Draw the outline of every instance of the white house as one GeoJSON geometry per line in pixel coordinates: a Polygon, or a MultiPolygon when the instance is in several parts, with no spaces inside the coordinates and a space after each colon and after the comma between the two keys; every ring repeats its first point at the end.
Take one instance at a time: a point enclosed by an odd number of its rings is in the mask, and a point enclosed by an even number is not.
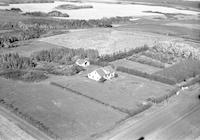
{"type": "Polygon", "coordinates": [[[101,79],[105,79],[103,78],[105,74],[106,76],[106,74],[102,68],[98,69],[97,69],[88,74],[88,78],[93,79],[91,80],[100,81],[101,79]]]}
{"type": "Polygon", "coordinates": [[[86,67],[90,65],[90,62],[88,60],[84,59],[78,59],[76,62],[77,65],[84,67],[86,67]]]}
{"type": "Polygon", "coordinates": [[[108,80],[113,78],[114,76],[115,78],[115,70],[110,66],[106,66],[108,67],[104,67],[103,69],[106,74],[105,73],[104,78],[108,80]]]}
{"type": "Polygon", "coordinates": [[[89,78],[96,81],[104,80],[108,80],[114,77],[115,77],[115,71],[111,66],[107,66],[107,67],[100,68],[95,70],[88,74],[88,78],[89,78]]]}

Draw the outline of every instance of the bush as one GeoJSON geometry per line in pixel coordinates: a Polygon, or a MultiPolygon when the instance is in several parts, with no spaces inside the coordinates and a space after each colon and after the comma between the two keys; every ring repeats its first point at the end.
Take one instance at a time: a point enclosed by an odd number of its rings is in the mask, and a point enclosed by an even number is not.
{"type": "Polygon", "coordinates": [[[50,74],[60,75],[64,75],[69,76],[74,75],[80,72],[86,70],[82,68],[84,67],[82,67],[77,65],[61,65],[53,62],[49,63],[47,62],[43,62],[39,64],[38,65],[35,69],[41,71],[46,72],[50,74]]]}
{"type": "Polygon", "coordinates": [[[0,73],[0,77],[1,76],[7,79],[18,80],[24,81],[27,82],[38,82],[44,80],[48,78],[49,77],[45,75],[44,72],[39,71],[35,71],[19,70],[6,70],[8,71],[4,71],[0,73]]]}
{"type": "Polygon", "coordinates": [[[16,53],[17,54],[11,53],[8,54],[0,55],[0,68],[5,69],[25,69],[32,68],[36,66],[36,62],[35,64],[30,58],[26,57],[22,57],[20,56],[16,53]]]}
{"type": "Polygon", "coordinates": [[[37,52],[36,51],[33,55],[32,53],[32,58],[37,61],[55,62],[57,63],[64,64],[73,64],[75,60],[72,58],[79,56],[77,57],[84,58],[88,58],[93,60],[97,58],[99,54],[97,50],[95,50],[89,49],[91,50],[77,49],[61,48],[57,48],[55,49],[45,50],[37,52]]]}

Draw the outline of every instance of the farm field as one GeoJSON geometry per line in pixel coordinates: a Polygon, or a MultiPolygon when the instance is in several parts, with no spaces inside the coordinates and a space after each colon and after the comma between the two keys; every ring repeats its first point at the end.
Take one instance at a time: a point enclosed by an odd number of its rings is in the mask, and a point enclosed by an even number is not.
{"type": "Polygon", "coordinates": [[[96,82],[86,77],[86,74],[78,75],[71,77],[59,77],[55,79],[51,80],[52,81],[57,84],[62,86],[79,92],[84,95],[88,96],[104,103],[126,111],[129,115],[130,114],[134,113],[137,109],[141,107],[142,102],[151,97],[159,97],[169,93],[173,88],[173,86],[168,85],[157,82],[152,81],[142,78],[126,74],[126,73],[117,72],[119,76],[111,81],[107,81],[103,83],[96,82]]]}
{"type": "MultiPolygon", "coordinates": [[[[117,129],[121,131],[113,131],[110,134],[109,139],[114,140],[119,140],[123,139],[130,140],[139,138],[143,136],[145,139],[152,140],[157,140],[163,139],[161,140],[177,139],[175,140],[182,139],[187,140],[194,139],[194,140],[198,139],[200,135],[200,131],[199,127],[200,123],[200,109],[198,96],[199,94],[200,88],[198,84],[196,84],[188,89],[182,90],[178,96],[175,96],[168,101],[168,104],[159,105],[153,109],[143,113],[143,118],[138,117],[132,118],[121,126],[117,129]]],[[[99,138],[102,139],[104,138],[99,138]]]]}
{"type": "Polygon", "coordinates": [[[62,46],[69,48],[75,48],[96,49],[98,50],[100,54],[111,54],[115,52],[127,50],[138,47],[144,46],[144,44],[145,44],[151,47],[156,41],[169,40],[180,39],[178,38],[170,37],[163,35],[159,35],[152,33],[146,33],[138,31],[119,31],[115,29],[109,29],[103,28],[105,29],[99,28],[94,28],[96,29],[91,29],[74,32],[69,33],[60,35],[57,35],[49,37],[39,39],[39,41],[42,41],[57,45],[62,46]]]}
{"type": "Polygon", "coordinates": [[[129,60],[123,59],[119,59],[121,60],[117,60],[110,63],[117,67],[121,66],[122,67],[128,68],[136,70],[147,73],[151,74],[156,72],[162,70],[161,68],[151,66],[137,62],[136,62],[129,60]]]}
{"type": "Polygon", "coordinates": [[[0,78],[0,98],[5,100],[8,103],[12,103],[16,107],[23,112],[28,114],[37,120],[43,123],[62,139],[85,139],[96,133],[103,131],[113,126],[122,119],[128,115],[107,107],[90,100],[74,94],[68,91],[49,85],[49,81],[45,81],[40,83],[26,83],[8,80],[0,78]]]}
{"type": "Polygon", "coordinates": [[[28,41],[21,42],[18,44],[21,44],[21,46],[16,48],[8,48],[10,49],[5,48],[5,49],[3,48],[1,49],[0,54],[13,53],[17,53],[23,56],[27,56],[28,57],[34,52],[40,51],[42,50],[46,50],[54,48],[62,48],[62,46],[60,46],[52,44],[45,42],[34,40],[30,40],[28,41]]]}

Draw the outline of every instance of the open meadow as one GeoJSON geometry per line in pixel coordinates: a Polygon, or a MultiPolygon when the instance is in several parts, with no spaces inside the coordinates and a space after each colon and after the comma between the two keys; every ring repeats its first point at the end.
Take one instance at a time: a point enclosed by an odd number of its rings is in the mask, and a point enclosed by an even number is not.
{"type": "Polygon", "coordinates": [[[144,46],[145,44],[151,47],[155,42],[165,40],[172,40],[177,39],[163,35],[159,35],[151,33],[146,33],[138,31],[120,31],[113,29],[108,29],[94,28],[96,29],[91,29],[74,32],[66,33],[68,34],[57,35],[49,37],[38,39],[41,41],[47,42],[52,44],[61,46],[69,48],[73,48],[96,49],[98,50],[100,54],[113,54],[111,53],[132,49],[138,47],[144,46]]]}
{"type": "Polygon", "coordinates": [[[82,74],[71,77],[59,77],[54,80],[53,78],[52,82],[57,84],[72,90],[76,91],[83,95],[85,95],[88,97],[94,98],[94,99],[110,105],[121,110],[126,112],[131,115],[132,114],[134,114],[137,109],[141,107],[143,102],[150,98],[154,97],[154,98],[163,96],[168,94],[174,87],[172,86],[149,80],[139,77],[120,72],[117,72],[118,76],[118,77],[112,80],[109,80],[103,83],[96,82],[90,79],[88,79],[86,74],[82,74]]]}
{"type": "Polygon", "coordinates": [[[69,139],[80,139],[80,140],[88,138],[92,135],[99,132],[104,131],[110,127],[114,126],[116,123],[127,116],[127,114],[114,110],[111,108],[102,105],[90,100],[74,94],[73,93],[59,88],[51,85],[50,86],[48,81],[41,83],[34,83],[32,84],[21,82],[12,81],[0,78],[0,98],[18,108],[18,110],[28,115],[42,123],[62,139],[68,140],[69,139]]]}

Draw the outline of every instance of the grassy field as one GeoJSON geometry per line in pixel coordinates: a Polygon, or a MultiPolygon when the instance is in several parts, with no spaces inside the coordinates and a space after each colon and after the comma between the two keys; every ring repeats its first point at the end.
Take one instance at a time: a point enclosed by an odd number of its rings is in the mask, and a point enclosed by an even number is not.
{"type": "Polygon", "coordinates": [[[31,40],[27,41],[19,42],[20,45],[21,43],[20,47],[14,48],[8,48],[10,49],[6,48],[5,49],[3,48],[1,49],[0,54],[13,53],[17,53],[23,56],[27,56],[28,57],[34,52],[40,51],[42,50],[46,50],[54,48],[62,48],[62,46],[60,46],[52,44],[45,42],[34,40],[31,40]]]}
{"type": "Polygon", "coordinates": [[[65,90],[49,85],[49,82],[47,81],[34,84],[30,84],[22,82],[18,82],[4,79],[0,78],[0,98],[11,104],[16,107],[22,112],[28,114],[35,119],[41,122],[61,138],[65,140],[72,139],[81,140],[89,137],[94,134],[99,132],[104,131],[110,127],[112,127],[119,121],[124,118],[128,114],[125,114],[87,99],[83,98],[65,90]]]}
{"type": "Polygon", "coordinates": [[[171,37],[161,36],[163,35],[158,35],[150,33],[145,33],[138,31],[131,32],[127,31],[120,31],[113,29],[106,29],[94,28],[96,29],[91,29],[74,32],[69,33],[45,38],[38,39],[41,41],[47,42],[53,44],[62,46],[70,48],[83,48],[87,49],[90,48],[97,49],[100,53],[101,54],[110,54],[114,52],[122,51],[127,50],[133,48],[140,47],[147,43],[148,47],[153,45],[155,41],[168,40],[172,39],[171,37]]]}
{"type": "Polygon", "coordinates": [[[117,67],[120,66],[128,68],[137,70],[143,72],[145,72],[151,74],[156,72],[162,70],[161,68],[150,66],[145,64],[141,64],[141,63],[128,60],[124,59],[120,59],[122,60],[118,60],[110,63],[117,67]]]}
{"type": "Polygon", "coordinates": [[[107,81],[103,83],[96,82],[87,78],[85,73],[72,77],[59,77],[58,79],[54,79],[52,80],[53,82],[63,86],[79,92],[84,95],[86,95],[93,98],[105,103],[126,111],[130,114],[137,110],[137,109],[141,107],[141,103],[150,97],[158,97],[163,95],[166,94],[173,89],[173,86],[166,85],[161,83],[155,82],[142,78],[130,75],[124,73],[118,72],[119,77],[110,81],[107,81]]]}
{"type": "Polygon", "coordinates": [[[31,136],[15,124],[12,122],[7,118],[1,115],[0,116],[0,139],[3,140],[15,140],[13,139],[28,140],[26,139],[31,140],[37,140],[31,136]]]}

